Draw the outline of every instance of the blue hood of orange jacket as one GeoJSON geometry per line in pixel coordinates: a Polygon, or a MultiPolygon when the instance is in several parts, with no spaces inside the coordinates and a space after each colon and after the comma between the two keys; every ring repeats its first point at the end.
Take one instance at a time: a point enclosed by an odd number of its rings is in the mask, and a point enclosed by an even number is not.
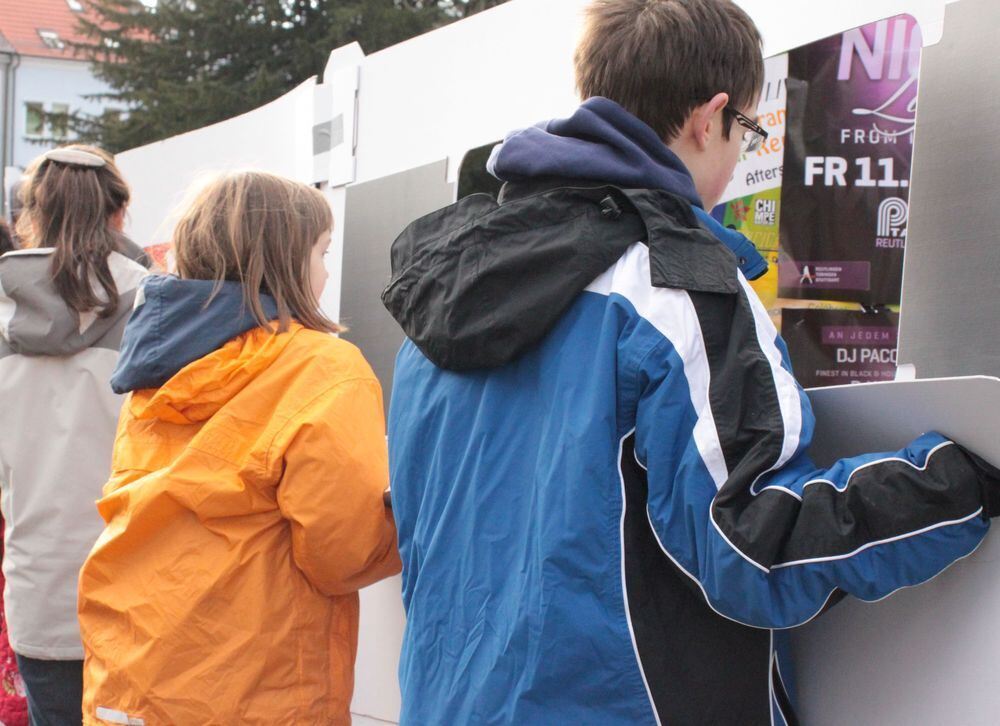
{"type": "MultiPolygon", "coordinates": [[[[238,282],[223,282],[213,297],[214,281],[180,279],[166,274],[146,277],[137,297],[135,309],[125,329],[119,361],[111,379],[112,389],[117,393],[160,387],[182,368],[222,347],[228,341],[257,326],[258,322],[244,302],[242,288],[238,282]]],[[[266,316],[270,319],[277,318],[277,307],[270,295],[260,294],[266,316]]]]}

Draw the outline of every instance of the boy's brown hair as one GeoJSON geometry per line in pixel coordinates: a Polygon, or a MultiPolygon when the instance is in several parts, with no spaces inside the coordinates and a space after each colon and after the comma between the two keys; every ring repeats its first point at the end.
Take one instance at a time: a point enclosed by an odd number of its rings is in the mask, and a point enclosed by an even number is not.
{"type": "MultiPolygon", "coordinates": [[[[667,143],[675,137],[694,108],[723,91],[730,96],[729,106],[739,110],[755,102],[763,84],[764,74],[760,34],[750,17],[731,0],[594,0],[585,10],[585,31],[574,57],[577,88],[582,98],[602,96],[614,101],[648,125],[667,143]]],[[[727,138],[732,119],[727,117],[725,131],[727,138]]]]}
{"type": "Polygon", "coordinates": [[[125,208],[130,198],[130,190],[110,154],[99,148],[86,145],[68,145],[55,151],[82,152],[93,157],[98,166],[63,162],[40,156],[29,165],[19,192],[23,205],[16,229],[20,246],[54,248],[52,259],[52,276],[55,287],[67,305],[78,312],[96,311],[100,317],[110,316],[117,310],[119,297],[107,258],[118,246],[118,235],[109,225],[111,216],[125,208]],[[103,292],[96,291],[92,282],[96,282],[103,292]]]}
{"type": "Polygon", "coordinates": [[[323,314],[310,284],[310,255],[316,240],[333,226],[332,212],[324,196],[316,189],[269,173],[249,171],[221,175],[203,188],[182,216],[175,229],[173,239],[177,270],[182,278],[216,281],[218,290],[223,281],[236,281],[242,284],[244,302],[262,328],[273,329],[260,300],[260,292],[269,293],[276,302],[279,322],[277,332],[286,331],[292,318],[311,329],[338,333],[343,329],[323,314]]]}

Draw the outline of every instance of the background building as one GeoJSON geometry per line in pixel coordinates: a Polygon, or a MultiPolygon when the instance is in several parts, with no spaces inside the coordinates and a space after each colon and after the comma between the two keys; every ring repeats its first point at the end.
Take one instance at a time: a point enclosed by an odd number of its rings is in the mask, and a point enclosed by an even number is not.
{"type": "Polygon", "coordinates": [[[0,4],[0,148],[0,166],[3,170],[3,212],[7,210],[7,192],[30,160],[47,149],[70,139],[67,117],[73,113],[100,114],[106,110],[106,101],[86,97],[110,91],[109,87],[94,76],[89,63],[73,52],[69,44],[85,40],[77,30],[78,20],[86,11],[82,0],[3,0],[0,4]]]}

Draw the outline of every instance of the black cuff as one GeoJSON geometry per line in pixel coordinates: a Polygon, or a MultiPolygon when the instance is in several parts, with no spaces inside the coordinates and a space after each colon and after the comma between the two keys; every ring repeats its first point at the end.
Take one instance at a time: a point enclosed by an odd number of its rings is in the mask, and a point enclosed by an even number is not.
{"type": "Polygon", "coordinates": [[[994,466],[982,458],[956,443],[958,448],[964,455],[976,473],[980,489],[984,517],[991,518],[1000,515],[1000,468],[994,466]]]}

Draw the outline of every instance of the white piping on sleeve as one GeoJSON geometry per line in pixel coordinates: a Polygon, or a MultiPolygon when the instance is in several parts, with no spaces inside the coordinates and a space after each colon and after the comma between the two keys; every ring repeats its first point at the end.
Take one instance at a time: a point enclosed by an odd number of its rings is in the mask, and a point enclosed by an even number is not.
{"type": "MultiPolygon", "coordinates": [[[[938,523],[919,530],[883,540],[869,543],[848,554],[821,558],[816,558],[777,564],[763,571],[768,574],[771,570],[786,568],[795,565],[843,559],[853,556],[871,547],[916,536],[943,527],[966,522],[980,515],[982,511],[981,506],[977,511],[963,518],[938,523]]],[[[647,518],[651,530],[662,552],[677,568],[697,585],[710,609],[722,617],[745,626],[759,628],[760,627],[727,615],[718,610],[712,602],[700,580],[686,569],[667,549],[662,543],[647,506],[647,518]]],[[[819,610],[802,622],[788,626],[771,628],[779,630],[799,627],[809,622],[823,612],[836,588],[830,591],[819,610]]],[[[875,600],[863,600],[867,602],[878,602],[901,590],[932,580],[943,572],[946,567],[926,580],[915,584],[902,586],[875,600]]],[[[730,547],[747,559],[722,533],[713,519],[713,525],[730,547]]],[[[637,450],[632,452],[638,466],[648,473],[648,468],[639,458],[637,450]]],[[[933,453],[951,442],[944,442],[928,452],[927,461],[933,453]]],[[[971,552],[957,560],[966,559],[982,545],[982,539],[971,552]]],[[[761,565],[749,560],[751,564],[761,569],[761,565]]],[[[914,467],[922,470],[928,465],[926,461],[923,467],[914,467]]]]}
{"type": "Polygon", "coordinates": [[[721,617],[741,625],[758,629],[783,630],[798,627],[811,621],[823,612],[832,596],[836,592],[836,588],[832,589],[818,610],[806,619],[791,625],[777,627],[756,625],[728,615],[717,609],[708,594],[700,580],[691,573],[665,548],[653,523],[647,506],[647,517],[652,533],[664,555],[685,575],[692,580],[701,592],[710,609],[721,617]]]}
{"type": "Polygon", "coordinates": [[[968,553],[958,558],[946,567],[931,576],[920,582],[902,586],[878,598],[873,599],[857,598],[867,603],[873,603],[880,602],[890,597],[900,591],[911,588],[921,586],[934,580],[940,576],[955,564],[970,557],[978,551],[985,541],[983,537],[968,553]]]}
{"type": "Polygon", "coordinates": [[[806,482],[802,488],[804,493],[806,487],[815,484],[826,484],[831,486],[839,492],[846,491],[852,479],[856,473],[874,465],[894,461],[906,464],[918,471],[924,471],[928,466],[932,456],[940,450],[950,445],[954,445],[954,441],[944,441],[928,451],[923,465],[917,465],[903,458],[894,456],[874,460],[860,465],[851,471],[845,481],[843,487],[838,487],[836,483],[828,479],[814,479],[806,482]]]}
{"type": "Polygon", "coordinates": [[[824,557],[808,558],[794,561],[784,562],[772,565],[772,570],[807,564],[812,564],[847,559],[875,546],[903,540],[941,528],[966,522],[982,514],[982,506],[972,513],[962,518],[939,522],[917,530],[880,540],[869,542],[848,553],[824,557]]]}

